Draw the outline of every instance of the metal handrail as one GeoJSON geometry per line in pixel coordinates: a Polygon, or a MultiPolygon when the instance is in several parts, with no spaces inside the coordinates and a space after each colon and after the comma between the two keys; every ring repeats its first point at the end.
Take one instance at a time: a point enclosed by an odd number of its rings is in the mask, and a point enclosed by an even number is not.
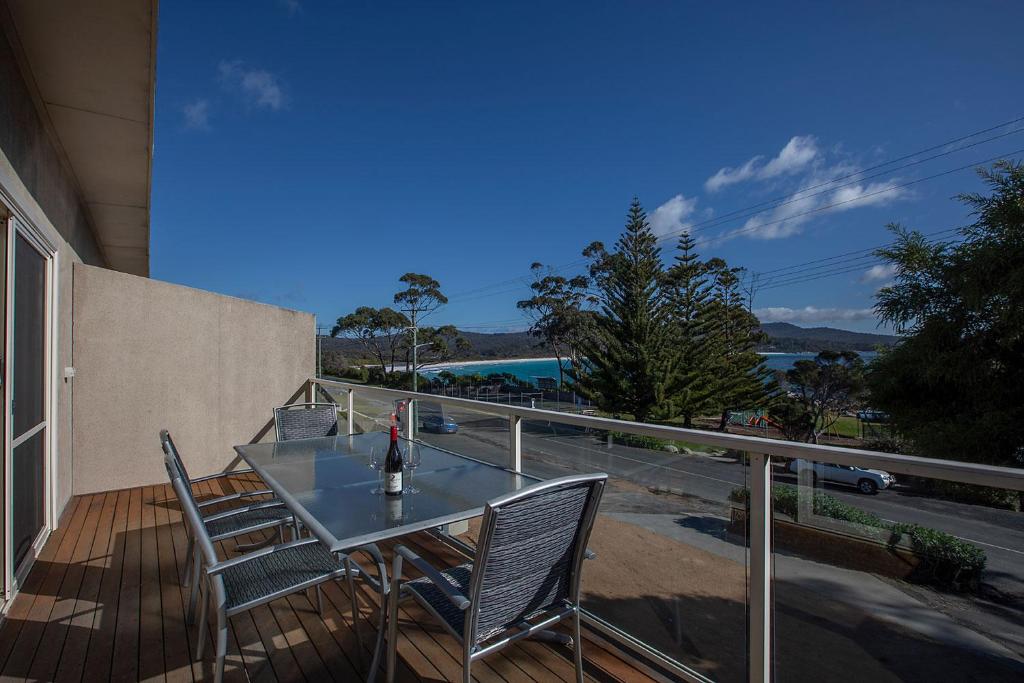
{"type": "MultiPolygon", "coordinates": [[[[359,393],[391,400],[424,400],[476,412],[507,417],[509,424],[509,469],[521,472],[521,424],[526,419],[689,442],[743,452],[747,455],[749,504],[747,537],[748,549],[748,666],[747,683],[771,683],[773,667],[773,649],[776,638],[772,612],[774,585],[772,574],[773,541],[772,528],[772,457],[783,457],[867,468],[877,468],[901,474],[1020,491],[1024,491],[1024,470],[981,464],[894,454],[673,427],[540,409],[481,402],[467,399],[376,387],[320,378],[310,378],[306,386],[309,398],[328,387],[344,390],[347,394],[345,405],[338,405],[339,412],[347,412],[347,434],[355,434],[354,395],[359,393]]],[[[698,682],[706,680],[703,676],[615,627],[582,610],[584,620],[635,653],[665,668],[683,680],[698,682]]],[[[409,438],[413,437],[414,425],[409,423],[409,438]]]]}
{"type": "Polygon", "coordinates": [[[794,459],[801,459],[867,468],[883,469],[895,473],[1020,491],[1024,491],[1024,468],[1018,469],[982,464],[862,450],[858,449],[770,439],[762,437],[712,432],[540,409],[479,402],[475,400],[376,387],[326,379],[310,378],[311,384],[397,399],[427,400],[444,405],[513,418],[555,422],[600,430],[612,431],[694,443],[733,450],[794,459]]]}

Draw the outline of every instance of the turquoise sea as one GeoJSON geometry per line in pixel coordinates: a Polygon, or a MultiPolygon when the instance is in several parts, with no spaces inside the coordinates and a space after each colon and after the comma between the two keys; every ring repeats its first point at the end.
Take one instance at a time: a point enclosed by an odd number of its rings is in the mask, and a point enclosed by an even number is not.
{"type": "MultiPolygon", "coordinates": [[[[485,376],[492,373],[509,373],[521,379],[535,382],[537,377],[558,377],[557,361],[553,359],[526,359],[518,360],[479,361],[453,364],[442,368],[423,369],[422,374],[432,377],[446,370],[457,376],[480,374],[485,376]]],[[[769,353],[763,354],[767,367],[774,370],[788,370],[796,360],[813,358],[816,354],[810,353],[769,353]]],[[[860,354],[866,362],[875,356],[875,352],[864,352],[860,354]]]]}

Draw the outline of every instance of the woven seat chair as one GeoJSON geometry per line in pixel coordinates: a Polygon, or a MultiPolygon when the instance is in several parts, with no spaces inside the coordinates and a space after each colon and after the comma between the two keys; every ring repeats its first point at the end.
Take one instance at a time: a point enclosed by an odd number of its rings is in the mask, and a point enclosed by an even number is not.
{"type": "MultiPolygon", "coordinates": [[[[280,598],[312,588],[318,589],[324,582],[343,578],[347,580],[352,603],[352,615],[359,653],[363,652],[354,579],[357,575],[366,576],[358,564],[345,555],[335,556],[314,538],[297,539],[225,560],[218,558],[204,518],[187,483],[168,458],[165,464],[187,526],[204,561],[202,573],[195,577],[195,583],[201,585],[203,595],[196,653],[196,660],[202,660],[206,636],[206,622],[211,599],[216,609],[217,627],[215,634],[216,654],[215,682],[220,683],[224,673],[227,641],[227,618],[280,598]]],[[[323,612],[319,603],[316,611],[323,612]]]]}
{"type": "Polygon", "coordinates": [[[525,637],[534,637],[574,644],[577,682],[583,682],[579,602],[581,568],[584,558],[591,556],[586,547],[607,478],[604,473],[557,478],[492,500],[486,505],[474,562],[440,571],[403,545],[396,546],[389,600],[387,648],[387,682],[392,683],[395,674],[399,601],[408,598],[414,599],[463,645],[463,681],[471,681],[471,663],[525,637]],[[574,638],[550,631],[551,627],[571,617],[573,621],[574,638]],[[401,581],[403,563],[410,563],[424,576],[413,580],[401,581]]]}
{"type": "MultiPolygon", "coordinates": [[[[279,536],[283,541],[285,526],[294,525],[293,516],[280,499],[264,497],[273,493],[269,490],[238,492],[196,502],[206,531],[214,542],[232,538],[268,529],[277,529],[279,536]],[[202,513],[212,506],[220,506],[234,501],[245,502],[240,506],[221,511],[202,513]]],[[[189,478],[187,471],[168,430],[161,430],[160,437],[166,466],[185,482],[192,492],[194,484],[223,476],[222,474],[194,479],[189,478]]],[[[195,537],[189,533],[185,565],[185,574],[182,580],[183,585],[190,586],[189,608],[186,614],[191,623],[193,616],[199,588],[192,580],[199,570],[201,555],[195,552],[195,537]]],[[[239,550],[251,549],[257,546],[237,546],[239,550]]]]}
{"type": "Polygon", "coordinates": [[[297,403],[278,407],[274,411],[277,441],[334,436],[338,434],[338,426],[337,405],[330,403],[297,403]]]}

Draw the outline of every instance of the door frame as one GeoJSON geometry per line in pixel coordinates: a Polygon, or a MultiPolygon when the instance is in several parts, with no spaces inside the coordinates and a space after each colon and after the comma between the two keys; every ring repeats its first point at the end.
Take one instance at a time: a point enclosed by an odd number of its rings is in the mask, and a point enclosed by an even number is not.
{"type": "Polygon", "coordinates": [[[57,414],[57,391],[56,344],[58,300],[57,295],[58,249],[25,215],[5,192],[0,192],[0,197],[11,214],[6,223],[3,236],[7,245],[3,276],[6,283],[3,307],[6,325],[3,343],[4,372],[2,398],[2,409],[4,413],[3,437],[4,499],[2,514],[4,527],[3,570],[3,594],[0,601],[5,606],[19,590],[39,553],[57,523],[57,447],[55,421],[57,414]],[[45,260],[44,331],[44,410],[42,428],[46,434],[44,440],[43,525],[20,567],[13,567],[12,503],[13,499],[12,473],[13,429],[10,407],[13,374],[10,360],[13,347],[14,277],[15,250],[17,236],[22,236],[45,260]]]}

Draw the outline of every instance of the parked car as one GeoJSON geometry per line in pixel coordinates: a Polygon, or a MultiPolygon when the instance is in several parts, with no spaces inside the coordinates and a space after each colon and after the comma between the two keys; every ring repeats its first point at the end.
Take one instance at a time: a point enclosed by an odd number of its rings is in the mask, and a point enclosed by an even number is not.
{"type": "Polygon", "coordinates": [[[440,434],[453,434],[458,432],[458,425],[451,417],[435,414],[422,417],[421,428],[423,431],[432,432],[440,434]]]}
{"type": "MultiPolygon", "coordinates": [[[[815,483],[823,481],[854,486],[863,494],[876,494],[878,490],[889,488],[895,484],[895,478],[890,473],[880,470],[866,469],[850,466],[816,462],[811,464],[815,483]]],[[[788,467],[791,472],[797,473],[804,464],[804,460],[793,460],[788,467]]]]}

